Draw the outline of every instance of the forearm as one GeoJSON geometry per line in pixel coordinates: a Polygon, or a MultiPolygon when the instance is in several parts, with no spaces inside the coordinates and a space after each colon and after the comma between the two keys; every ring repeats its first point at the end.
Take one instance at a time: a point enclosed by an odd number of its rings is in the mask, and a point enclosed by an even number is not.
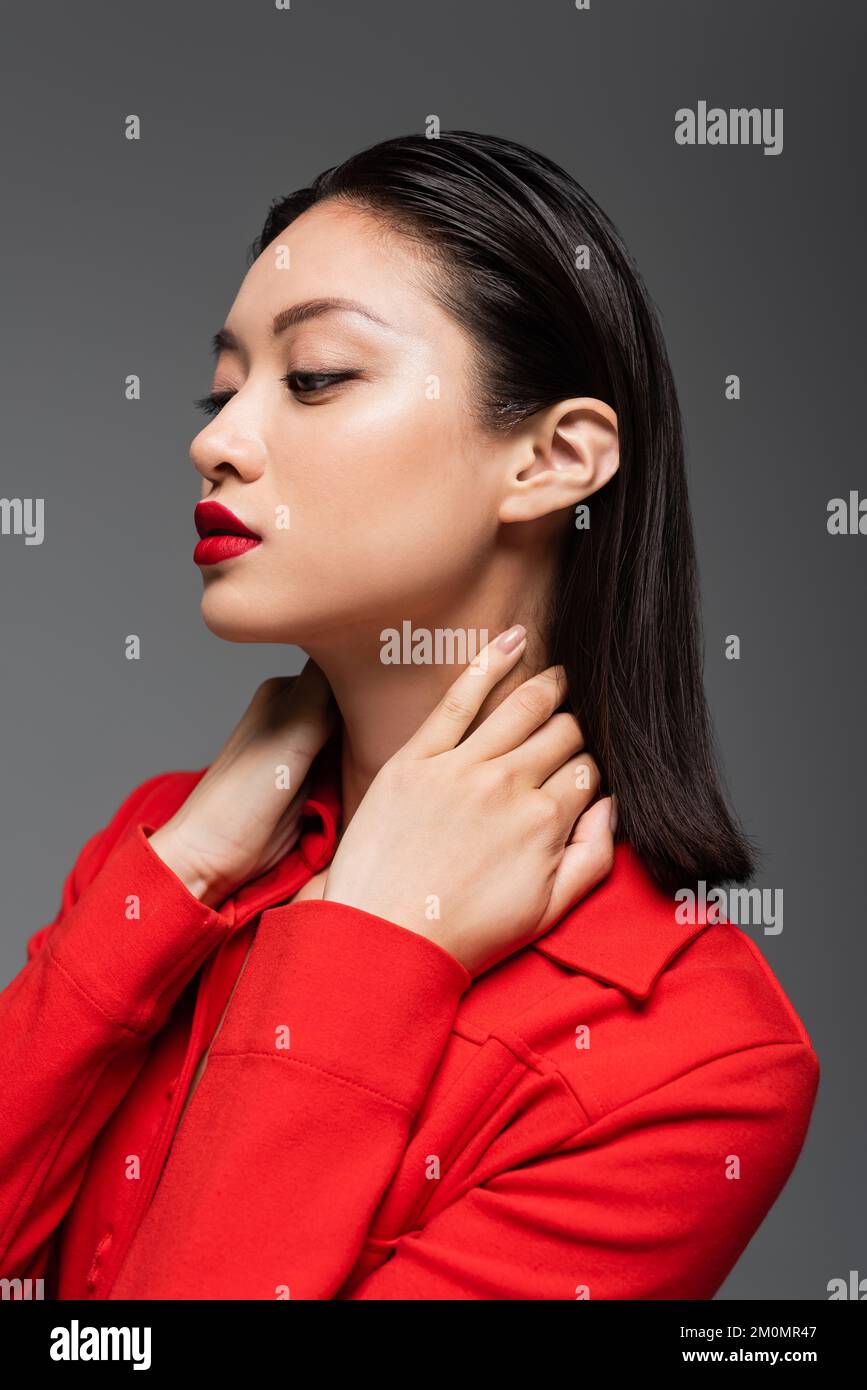
{"type": "Polygon", "coordinates": [[[134,826],[76,902],[56,920],[37,954],[0,995],[0,1055],[3,1059],[0,1098],[0,1274],[10,1277],[27,1266],[66,1213],[77,1190],[92,1142],[128,1090],[142,1062],[149,1038],[161,1027],[177,997],[200,964],[232,927],[195,897],[151,849],[144,825],[134,826]]]}

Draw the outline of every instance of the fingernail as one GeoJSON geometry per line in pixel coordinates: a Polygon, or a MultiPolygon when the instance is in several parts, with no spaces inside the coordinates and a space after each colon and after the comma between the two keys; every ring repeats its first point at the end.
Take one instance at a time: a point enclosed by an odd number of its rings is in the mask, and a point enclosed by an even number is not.
{"type": "Polygon", "coordinates": [[[522,624],[518,624],[499,635],[496,639],[494,645],[503,651],[508,652],[513,651],[520,642],[526,635],[526,629],[522,624]]]}

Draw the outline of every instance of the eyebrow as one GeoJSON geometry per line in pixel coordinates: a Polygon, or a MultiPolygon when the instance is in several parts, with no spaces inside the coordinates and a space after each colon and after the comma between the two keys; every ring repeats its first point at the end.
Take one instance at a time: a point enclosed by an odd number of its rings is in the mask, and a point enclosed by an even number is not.
{"type": "MultiPolygon", "coordinates": [[[[359,315],[392,332],[396,332],[392,325],[358,301],[339,297],[324,297],[301,302],[277,313],[272,321],[271,336],[277,338],[289,328],[330,312],[349,312],[359,315]]],[[[239,351],[239,339],[230,329],[223,327],[212,338],[212,351],[216,357],[222,350],[239,351]]]]}

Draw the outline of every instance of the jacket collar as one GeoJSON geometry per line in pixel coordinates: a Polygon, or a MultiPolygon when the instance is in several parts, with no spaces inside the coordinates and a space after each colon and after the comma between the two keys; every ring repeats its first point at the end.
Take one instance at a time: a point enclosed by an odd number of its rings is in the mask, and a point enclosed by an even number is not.
{"type": "MultiPolygon", "coordinates": [[[[299,838],[297,844],[266,872],[244,883],[221,908],[236,927],[244,924],[257,914],[290,898],[314,874],[330,862],[335,849],[341,813],[340,782],[339,735],[333,735],[314,760],[310,772],[310,787],[301,811],[299,838]]],[[[208,769],[204,768],[196,776],[197,781],[208,769]]]]}
{"type": "Polygon", "coordinates": [[[658,886],[644,862],[629,843],[616,844],[614,865],[608,877],[586,897],[577,903],[532,945],[535,950],[565,966],[616,987],[639,1001],[647,1000],[668,964],[690,941],[707,928],[707,923],[679,923],[676,919],[676,900],[658,886]]]}
{"type": "Polygon", "coordinates": [[[310,789],[302,810],[302,825],[307,821],[313,822],[302,830],[299,845],[304,860],[313,873],[318,872],[333,856],[342,814],[341,800],[340,765],[341,735],[338,729],[329,739],[315,759],[310,772],[310,789]]]}
{"type": "MultiPolygon", "coordinates": [[[[616,845],[614,865],[608,877],[586,897],[577,903],[531,945],[532,949],[565,967],[616,987],[639,1001],[647,999],[667,965],[693,938],[706,929],[706,924],[677,923],[675,899],[658,886],[646,866],[629,843],[616,845]]],[[[335,733],[317,756],[311,769],[310,791],[302,809],[302,830],[297,848],[311,874],[328,864],[334,853],[341,816],[340,737],[335,733]]],[[[300,875],[297,854],[290,854],[256,884],[268,900],[297,888],[300,875]]]]}

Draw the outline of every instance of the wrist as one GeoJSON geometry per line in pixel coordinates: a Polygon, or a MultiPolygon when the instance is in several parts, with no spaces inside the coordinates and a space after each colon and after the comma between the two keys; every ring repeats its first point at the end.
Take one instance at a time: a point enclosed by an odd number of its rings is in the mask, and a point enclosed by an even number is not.
{"type": "Polygon", "coordinates": [[[472,952],[467,953],[467,960],[459,942],[454,940],[454,935],[443,930],[441,921],[427,919],[423,914],[415,915],[408,913],[390,899],[384,900],[362,892],[355,893],[330,883],[327,876],[322,893],[322,901],[328,901],[360,910],[389,922],[426,939],[452,957],[467,970],[471,970],[472,952]]]}
{"type": "Polygon", "coordinates": [[[205,905],[214,907],[228,895],[228,887],[194,861],[178,841],[164,825],[148,836],[149,845],[157,855],[184,885],[190,893],[205,905]]]}

